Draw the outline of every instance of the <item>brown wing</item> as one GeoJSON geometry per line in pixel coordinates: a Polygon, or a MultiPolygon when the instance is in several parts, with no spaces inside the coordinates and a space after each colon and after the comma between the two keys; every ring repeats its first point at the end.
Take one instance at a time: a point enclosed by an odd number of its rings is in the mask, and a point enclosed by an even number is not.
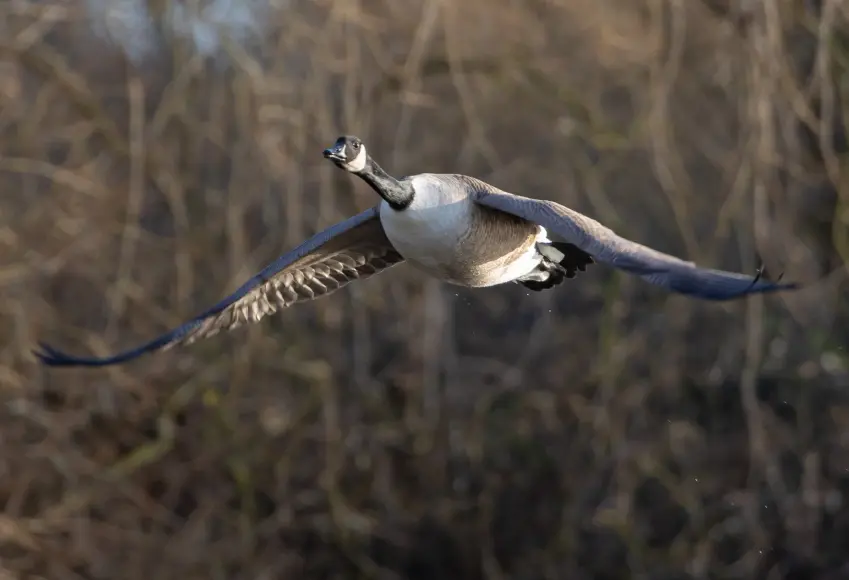
{"type": "Polygon", "coordinates": [[[52,366],[104,366],[128,361],[146,353],[166,349],[212,336],[223,330],[230,330],[249,322],[257,322],[265,316],[299,302],[325,296],[355,280],[367,278],[404,260],[392,246],[384,233],[376,206],[368,210],[326,229],[275,261],[218,304],[177,328],[140,347],[105,358],[70,356],[45,344],[40,344],[42,351],[35,353],[43,363],[52,366]]]}

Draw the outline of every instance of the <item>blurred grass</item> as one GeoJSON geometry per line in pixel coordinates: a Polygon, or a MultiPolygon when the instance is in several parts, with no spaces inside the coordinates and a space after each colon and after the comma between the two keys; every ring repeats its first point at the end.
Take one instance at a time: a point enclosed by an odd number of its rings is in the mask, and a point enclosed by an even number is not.
{"type": "Polygon", "coordinates": [[[0,562],[11,577],[77,578],[740,578],[839,577],[846,572],[849,408],[846,197],[847,10],[839,3],[639,0],[555,0],[547,2],[286,2],[273,5],[209,0],[188,29],[175,25],[175,6],[191,11],[190,2],[120,0],[152,15],[151,26],[93,0],[64,3],[21,0],[0,7],[0,263],[0,380],[4,401],[0,442],[0,562]],[[524,195],[549,198],[586,212],[636,240],[714,267],[747,271],[762,257],[769,269],[810,286],[798,294],[723,304],[695,303],[598,267],[554,292],[532,295],[515,286],[473,292],[432,283],[407,267],[225,336],[112,369],[40,369],[28,353],[37,339],[102,355],[148,339],[213,303],[278,254],[335,221],[377,202],[366,186],[325,165],[318,152],[342,133],[358,133],[387,170],[400,174],[428,171],[469,173],[524,195]],[[131,53],[136,36],[100,34],[117,26],[150,37],[148,54],[131,53]]]}

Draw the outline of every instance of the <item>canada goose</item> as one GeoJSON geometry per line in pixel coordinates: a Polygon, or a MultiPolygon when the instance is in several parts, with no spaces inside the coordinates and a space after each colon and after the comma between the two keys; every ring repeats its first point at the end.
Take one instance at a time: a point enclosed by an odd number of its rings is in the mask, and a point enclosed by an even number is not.
{"type": "Polygon", "coordinates": [[[413,266],[447,282],[468,287],[484,287],[513,282],[538,292],[555,286],[595,262],[605,263],[675,292],[707,300],[728,300],[748,294],[796,288],[797,284],[773,282],[751,276],[704,268],[620,237],[597,221],[553,202],[522,197],[498,189],[476,178],[457,174],[420,174],[397,179],[389,175],[371,158],[360,138],[344,135],[323,153],[325,158],[368,183],[383,199],[378,205],[320,232],[265,268],[223,301],[181,326],[140,347],[106,358],[73,357],[44,344],[36,355],[48,366],[103,366],[127,361],[149,352],[193,342],[253,321],[299,302],[324,296],[357,279],[364,279],[406,260],[413,266]],[[561,240],[549,240],[549,231],[561,240]]]}

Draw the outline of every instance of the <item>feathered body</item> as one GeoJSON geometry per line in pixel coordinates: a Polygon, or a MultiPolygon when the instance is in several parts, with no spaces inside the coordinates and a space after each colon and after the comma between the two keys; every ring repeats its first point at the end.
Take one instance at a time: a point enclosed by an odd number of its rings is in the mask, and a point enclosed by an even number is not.
{"type": "Polygon", "coordinates": [[[549,242],[544,228],[520,218],[476,204],[469,196],[457,196],[461,184],[469,179],[461,175],[443,174],[420,174],[409,178],[416,193],[411,204],[401,211],[392,209],[385,201],[380,204],[380,218],[387,236],[393,246],[411,265],[447,282],[468,287],[485,287],[512,281],[536,270],[543,257],[535,247],[538,242],[549,242]]]}

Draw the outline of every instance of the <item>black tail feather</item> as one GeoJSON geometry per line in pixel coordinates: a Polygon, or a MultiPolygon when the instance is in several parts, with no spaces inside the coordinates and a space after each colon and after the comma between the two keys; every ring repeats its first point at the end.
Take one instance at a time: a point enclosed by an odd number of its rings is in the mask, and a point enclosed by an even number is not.
{"type": "Polygon", "coordinates": [[[558,285],[566,279],[574,278],[578,271],[582,272],[586,270],[587,265],[594,263],[593,258],[588,254],[571,243],[561,242],[537,243],[537,248],[544,260],[539,264],[539,269],[548,272],[549,276],[544,280],[517,280],[517,282],[532,291],[542,291],[558,285]]]}
{"type": "Polygon", "coordinates": [[[549,276],[544,280],[518,280],[517,282],[530,290],[538,292],[549,289],[563,282],[567,276],[564,268],[556,264],[549,269],[547,269],[549,276]]]}

